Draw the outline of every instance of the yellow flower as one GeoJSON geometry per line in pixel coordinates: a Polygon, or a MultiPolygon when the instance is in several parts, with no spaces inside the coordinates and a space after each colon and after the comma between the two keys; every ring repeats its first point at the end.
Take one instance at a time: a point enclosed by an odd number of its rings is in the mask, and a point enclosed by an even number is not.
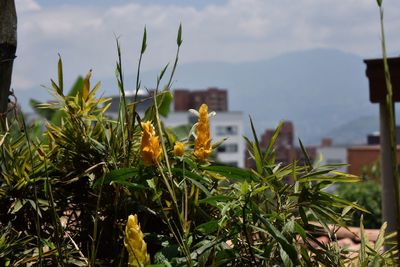
{"type": "Polygon", "coordinates": [[[210,133],[209,120],[208,107],[206,104],[202,104],[199,109],[199,117],[198,122],[196,126],[195,132],[196,140],[195,138],[194,155],[200,160],[205,160],[207,157],[211,155],[212,151],[210,133]]]}
{"type": "Polygon", "coordinates": [[[173,152],[175,156],[182,156],[184,153],[184,144],[181,142],[176,142],[174,146],[174,148],[173,152]]]}
{"type": "Polygon", "coordinates": [[[142,131],[141,150],[141,154],[145,165],[148,166],[152,165],[156,162],[160,160],[160,158],[162,151],[159,141],[159,137],[156,135],[155,130],[153,126],[150,121],[146,121],[148,122],[142,122],[142,126],[143,132],[142,131]]]}
{"type": "Polygon", "coordinates": [[[138,267],[145,266],[150,264],[150,257],[147,251],[147,245],[143,238],[144,236],[139,224],[138,221],[137,214],[128,216],[128,221],[126,225],[125,232],[124,244],[127,250],[129,255],[128,266],[138,267]]]}

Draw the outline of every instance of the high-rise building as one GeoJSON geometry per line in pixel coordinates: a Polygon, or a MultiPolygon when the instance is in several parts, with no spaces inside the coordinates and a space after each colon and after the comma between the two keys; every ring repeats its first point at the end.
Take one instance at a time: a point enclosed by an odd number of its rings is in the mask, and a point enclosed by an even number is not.
{"type": "Polygon", "coordinates": [[[198,109],[202,103],[207,103],[209,110],[218,111],[228,111],[228,97],[227,90],[213,87],[206,90],[198,90],[192,91],[185,89],[179,89],[174,91],[174,110],[178,112],[181,111],[186,111],[190,109],[198,109]]]}
{"type": "MultiPolygon", "coordinates": [[[[282,125],[281,129],[277,138],[273,146],[275,153],[276,162],[286,165],[291,163],[295,160],[300,164],[305,164],[305,158],[302,150],[294,145],[294,124],[290,121],[285,121],[282,125]]],[[[260,140],[260,147],[263,153],[267,148],[272,139],[275,129],[266,129],[260,140]]],[[[305,147],[308,155],[312,161],[315,159],[316,151],[316,147],[305,147]]],[[[255,166],[254,160],[250,158],[250,156],[247,152],[246,163],[246,168],[254,168],[255,166]]]]}

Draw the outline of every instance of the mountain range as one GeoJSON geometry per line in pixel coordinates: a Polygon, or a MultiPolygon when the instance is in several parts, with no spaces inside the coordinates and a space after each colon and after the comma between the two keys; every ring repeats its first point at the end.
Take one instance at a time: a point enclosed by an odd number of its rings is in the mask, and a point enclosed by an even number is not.
{"type": "MultiPolygon", "coordinates": [[[[290,120],[294,122],[296,136],[300,138],[306,144],[318,144],[321,137],[332,137],[335,144],[364,143],[369,132],[378,130],[378,105],[369,103],[369,92],[368,81],[365,75],[366,66],[362,58],[356,55],[332,49],[315,49],[310,50],[287,53],[270,59],[251,62],[236,63],[214,62],[203,62],[183,64],[178,64],[174,78],[173,89],[205,89],[209,87],[216,87],[228,90],[229,104],[229,110],[243,111],[245,120],[246,134],[250,133],[248,114],[253,118],[257,130],[260,135],[266,128],[274,128],[280,120],[290,120]]],[[[150,89],[155,83],[155,79],[160,71],[146,71],[141,75],[142,84],[150,89]]],[[[16,94],[21,100],[24,110],[29,97],[42,98],[41,94],[31,92],[27,90],[16,94]]],[[[112,78],[102,81],[106,89],[114,86],[115,82],[112,78]]],[[[125,74],[133,81],[135,75],[125,74]]],[[[107,96],[112,93],[105,91],[103,95],[107,96]]],[[[43,88],[44,96],[48,93],[43,88]]]]}

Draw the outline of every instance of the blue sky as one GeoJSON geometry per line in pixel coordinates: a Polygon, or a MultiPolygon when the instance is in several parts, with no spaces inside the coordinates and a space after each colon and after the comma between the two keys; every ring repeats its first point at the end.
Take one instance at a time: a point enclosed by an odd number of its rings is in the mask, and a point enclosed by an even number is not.
{"type": "MultiPolygon", "coordinates": [[[[125,69],[127,73],[135,73],[143,29],[146,24],[148,35],[148,47],[143,62],[143,70],[160,69],[168,62],[173,60],[176,47],[176,32],[180,22],[183,26],[183,37],[184,41],[180,56],[180,63],[212,61],[233,62],[257,61],[274,57],[284,53],[317,48],[332,48],[356,54],[364,58],[380,55],[379,15],[375,0],[213,0],[108,0],[16,0],[18,19],[18,46],[13,79],[14,90],[33,90],[43,84],[47,85],[50,78],[56,75],[57,53],[61,54],[64,60],[66,81],[72,81],[77,75],[86,73],[88,69],[93,69],[94,79],[101,80],[114,76],[116,54],[114,34],[119,36],[122,45],[125,69]]],[[[388,47],[389,51],[400,51],[400,0],[384,0],[388,47]]]]}

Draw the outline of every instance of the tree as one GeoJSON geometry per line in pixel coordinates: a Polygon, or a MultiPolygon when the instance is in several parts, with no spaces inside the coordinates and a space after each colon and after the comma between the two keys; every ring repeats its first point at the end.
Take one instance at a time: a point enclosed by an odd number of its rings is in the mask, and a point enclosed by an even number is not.
{"type": "Polygon", "coordinates": [[[13,64],[15,56],[17,44],[17,18],[14,0],[0,0],[0,119],[2,122],[6,115],[8,104],[9,98],[13,64]]]}

